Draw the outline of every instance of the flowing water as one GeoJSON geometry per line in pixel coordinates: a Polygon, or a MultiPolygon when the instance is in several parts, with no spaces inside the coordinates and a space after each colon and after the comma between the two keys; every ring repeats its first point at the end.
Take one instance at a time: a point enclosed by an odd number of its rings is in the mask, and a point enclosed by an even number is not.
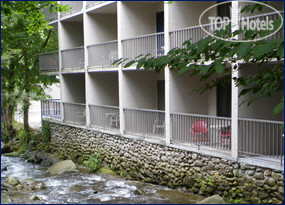
{"type": "Polygon", "coordinates": [[[203,199],[202,197],[184,192],[181,190],[170,189],[162,186],[149,184],[131,180],[125,180],[116,176],[104,174],[92,174],[84,172],[76,172],[53,176],[49,176],[47,173],[47,168],[27,162],[19,158],[1,156],[1,168],[7,167],[7,171],[1,171],[1,182],[9,176],[13,176],[18,178],[21,181],[26,178],[32,178],[38,181],[44,182],[47,188],[42,190],[21,192],[22,191],[15,191],[1,192],[1,203],[31,203],[54,204],[102,204],[106,203],[110,204],[123,203],[130,203],[134,204],[141,203],[149,203],[172,204],[176,203],[193,204],[203,199]],[[33,195],[40,197],[40,200],[32,201],[28,198],[33,195]]]}

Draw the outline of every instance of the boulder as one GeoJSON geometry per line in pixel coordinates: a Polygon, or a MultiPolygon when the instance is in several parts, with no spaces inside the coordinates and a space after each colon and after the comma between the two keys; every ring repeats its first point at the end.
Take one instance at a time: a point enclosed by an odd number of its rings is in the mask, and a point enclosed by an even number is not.
{"type": "Polygon", "coordinates": [[[5,153],[10,153],[12,151],[10,146],[7,145],[1,142],[1,155],[5,153]]]}
{"type": "Polygon", "coordinates": [[[225,204],[225,202],[223,198],[221,196],[217,195],[213,195],[213,196],[207,198],[195,204],[225,204]]]}
{"type": "Polygon", "coordinates": [[[5,180],[5,184],[6,183],[9,185],[14,186],[18,186],[16,185],[20,184],[20,181],[16,178],[12,176],[10,176],[5,180]]]}
{"type": "Polygon", "coordinates": [[[36,182],[36,180],[32,178],[24,178],[26,179],[22,180],[21,184],[25,184],[23,183],[30,185],[35,182],[36,182]]]}
{"type": "Polygon", "coordinates": [[[34,201],[37,200],[41,200],[41,198],[35,195],[34,195],[30,197],[29,198],[29,199],[34,201]]]}
{"type": "Polygon", "coordinates": [[[65,161],[61,161],[57,163],[56,163],[49,168],[48,170],[49,174],[53,175],[62,174],[68,172],[73,172],[78,170],[76,166],[72,160],[63,160],[65,161]]]}

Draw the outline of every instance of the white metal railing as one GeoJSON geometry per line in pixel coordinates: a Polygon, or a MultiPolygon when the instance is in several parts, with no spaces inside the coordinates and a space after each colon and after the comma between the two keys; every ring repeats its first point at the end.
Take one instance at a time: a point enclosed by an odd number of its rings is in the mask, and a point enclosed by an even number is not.
{"type": "Polygon", "coordinates": [[[50,21],[54,21],[58,19],[58,13],[56,12],[49,13],[51,12],[49,12],[50,8],[44,8],[40,11],[45,15],[45,20],[50,21]]]}
{"type": "Polygon", "coordinates": [[[171,113],[171,130],[172,142],[183,143],[188,143],[196,145],[200,148],[200,146],[206,146],[221,149],[227,150],[231,150],[231,139],[230,135],[231,131],[230,126],[231,128],[231,118],[218,117],[214,116],[200,115],[180,113],[171,113]]]}
{"type": "Polygon", "coordinates": [[[44,71],[49,72],[58,71],[59,69],[59,65],[58,52],[51,52],[49,53],[45,53],[39,54],[39,61],[40,71],[44,71]]]}
{"type": "MultiPolygon", "coordinates": [[[[198,41],[204,37],[208,35],[200,26],[196,26],[192,27],[181,29],[175,31],[171,31],[170,34],[170,47],[171,49],[177,47],[182,47],[182,44],[187,40],[192,39],[192,41],[190,42],[194,43],[198,41]]],[[[208,25],[203,25],[203,28],[209,32],[210,32],[211,26],[210,24],[206,24],[208,25]]]]}
{"type": "Polygon", "coordinates": [[[154,33],[156,34],[151,34],[137,37],[133,38],[127,39],[122,40],[123,54],[123,58],[126,59],[126,58],[131,59],[135,59],[135,57],[140,56],[138,55],[145,54],[143,55],[149,54],[153,57],[157,57],[165,55],[164,54],[164,33],[154,33]]]}
{"type": "Polygon", "coordinates": [[[86,1],[86,8],[88,8],[92,7],[96,5],[102,4],[103,3],[107,1],[86,1]]]}
{"type": "MultiPolygon", "coordinates": [[[[198,41],[208,35],[200,26],[192,26],[194,27],[190,27],[177,30],[173,31],[170,32],[170,48],[180,47],[181,48],[183,43],[187,40],[192,39],[191,42],[194,43],[198,41]]],[[[270,20],[275,20],[279,18],[280,17],[275,11],[274,13],[270,13],[258,15],[250,17],[249,18],[250,20],[254,20],[258,18],[261,20],[265,20],[267,18],[270,20]]],[[[283,31],[281,31],[267,38],[266,39],[266,40],[270,40],[278,38],[283,38],[283,31]]],[[[211,33],[215,32],[212,28],[211,24],[205,24],[201,26],[207,31],[211,33]]],[[[243,39],[244,35],[245,34],[240,34],[238,38],[243,39]]],[[[284,14],[284,11],[280,13],[284,14]]],[[[222,23],[217,23],[220,24],[222,23]]]]}
{"type": "Polygon", "coordinates": [[[89,105],[90,113],[90,125],[93,126],[102,128],[113,129],[119,130],[120,126],[119,109],[119,107],[111,106],[93,105],[89,105]]]}
{"type": "Polygon", "coordinates": [[[81,11],[83,7],[83,1],[60,1],[60,4],[63,5],[67,5],[71,6],[71,10],[70,8],[67,12],[63,12],[59,15],[62,17],[69,15],[73,13],[75,13],[81,11]]]}
{"type": "Polygon", "coordinates": [[[60,100],[61,99],[47,99],[45,100],[41,100],[41,116],[43,117],[47,117],[60,119],[61,117],[60,100]]]}
{"type": "Polygon", "coordinates": [[[62,59],[62,69],[67,70],[79,70],[84,69],[84,49],[83,47],[79,47],[79,48],[68,49],[64,50],[61,51],[62,59]]]}
{"type": "Polygon", "coordinates": [[[63,102],[63,118],[64,122],[71,123],[71,124],[86,125],[86,108],[85,104],[73,103],[71,103],[63,102]]]}
{"type": "MultiPolygon", "coordinates": [[[[279,14],[275,12],[271,12],[273,13],[269,13],[248,17],[249,21],[250,22],[246,22],[250,24],[252,21],[256,21],[258,18],[260,21],[268,19],[269,21],[273,20],[274,21],[281,17],[279,15],[279,14]]],[[[265,39],[267,41],[273,40],[279,38],[283,38],[284,36],[284,32],[283,34],[284,29],[270,36],[265,39]]],[[[244,39],[245,35],[244,31],[243,33],[239,35],[240,40],[241,39],[244,39]]],[[[279,13],[283,14],[282,15],[284,18],[284,11],[283,11],[279,13]]],[[[256,36],[256,38],[260,38],[260,36],[256,36]]],[[[243,21],[240,21],[240,24],[242,24],[243,21]]],[[[246,18],[245,21],[247,21],[246,18]]],[[[241,25],[239,26],[241,27],[241,25]]],[[[284,22],[283,23],[284,25],[284,22]]]]}
{"type": "Polygon", "coordinates": [[[239,153],[247,155],[257,155],[268,156],[266,157],[281,159],[281,163],[284,153],[284,141],[283,132],[284,134],[283,122],[252,119],[244,119],[240,118],[238,122],[239,128],[239,153]]]}
{"type": "Polygon", "coordinates": [[[114,61],[118,59],[118,42],[116,41],[113,41],[109,42],[92,45],[87,47],[88,51],[88,68],[94,67],[98,67],[102,68],[107,67],[115,67],[111,65],[114,61]]]}
{"type": "Polygon", "coordinates": [[[128,133],[136,134],[144,136],[153,136],[164,137],[165,135],[165,113],[166,112],[157,110],[137,109],[132,109],[124,108],[125,124],[125,132],[128,133]]]}

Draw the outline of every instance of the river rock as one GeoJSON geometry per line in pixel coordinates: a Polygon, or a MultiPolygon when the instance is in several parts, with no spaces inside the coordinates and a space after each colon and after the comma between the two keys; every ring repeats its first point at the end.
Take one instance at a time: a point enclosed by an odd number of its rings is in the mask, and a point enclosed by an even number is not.
{"type": "Polygon", "coordinates": [[[28,198],[31,198],[29,199],[35,201],[36,200],[40,200],[40,197],[39,197],[35,195],[32,196],[28,198]]]}
{"type": "Polygon", "coordinates": [[[1,155],[5,153],[10,153],[12,151],[10,147],[10,146],[7,145],[1,142],[1,155]]]}
{"type": "Polygon", "coordinates": [[[35,182],[36,182],[36,180],[32,178],[24,178],[26,179],[22,180],[21,184],[26,184],[30,185],[35,182]]]}
{"type": "Polygon", "coordinates": [[[76,166],[72,160],[63,160],[65,161],[61,161],[55,164],[48,169],[49,174],[53,175],[62,174],[68,172],[73,172],[78,170],[76,166]]]}
{"type": "Polygon", "coordinates": [[[18,186],[16,185],[20,184],[20,182],[16,177],[10,176],[5,180],[5,184],[6,183],[12,186],[18,186]]]}
{"type": "Polygon", "coordinates": [[[217,195],[213,195],[213,196],[207,198],[195,204],[225,204],[225,202],[223,198],[221,196],[217,195]]]}

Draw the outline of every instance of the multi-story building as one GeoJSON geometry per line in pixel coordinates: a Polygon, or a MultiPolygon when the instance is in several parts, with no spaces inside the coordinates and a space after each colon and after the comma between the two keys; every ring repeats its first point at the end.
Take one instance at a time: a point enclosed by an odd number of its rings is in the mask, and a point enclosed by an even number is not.
{"type": "MultiPolygon", "coordinates": [[[[44,115],[54,118],[71,125],[92,128],[104,132],[115,133],[119,135],[136,135],[161,141],[181,147],[185,146],[198,152],[219,156],[254,164],[282,169],[283,157],[283,117],[282,113],[276,115],[272,114],[274,106],[278,104],[283,95],[282,91],[268,98],[256,101],[250,107],[245,104],[238,106],[245,98],[238,98],[239,89],[234,84],[230,84],[226,87],[218,87],[203,94],[196,93],[189,95],[190,91],[200,83],[197,77],[190,78],[187,73],[180,75],[167,69],[163,72],[157,73],[152,70],[136,70],[136,66],[125,68],[121,65],[111,65],[114,61],[120,58],[127,58],[132,59],[141,54],[149,54],[156,57],[166,54],[172,48],[181,47],[183,42],[191,38],[196,42],[207,34],[199,27],[199,17],[203,11],[218,2],[204,1],[175,2],[171,4],[161,1],[64,1],[60,3],[71,5],[72,9],[65,13],[54,13],[47,16],[54,27],[58,29],[59,51],[44,54],[40,54],[40,69],[45,74],[59,75],[61,86],[61,99],[57,101],[46,100],[42,105],[44,115]]],[[[218,16],[229,15],[231,7],[220,6],[212,10],[209,14],[218,16]]],[[[274,19],[278,17],[277,13],[269,12],[265,9],[259,17],[274,19]]],[[[255,72],[258,67],[252,64],[248,69],[241,70],[239,75],[255,72]]],[[[275,2],[271,4],[277,9],[283,9],[283,2],[275,2]]],[[[283,32],[279,32],[270,38],[283,37],[283,32]]],[[[205,15],[201,23],[206,24],[205,15]]],[[[210,25],[203,25],[206,30],[210,25]]]]}

